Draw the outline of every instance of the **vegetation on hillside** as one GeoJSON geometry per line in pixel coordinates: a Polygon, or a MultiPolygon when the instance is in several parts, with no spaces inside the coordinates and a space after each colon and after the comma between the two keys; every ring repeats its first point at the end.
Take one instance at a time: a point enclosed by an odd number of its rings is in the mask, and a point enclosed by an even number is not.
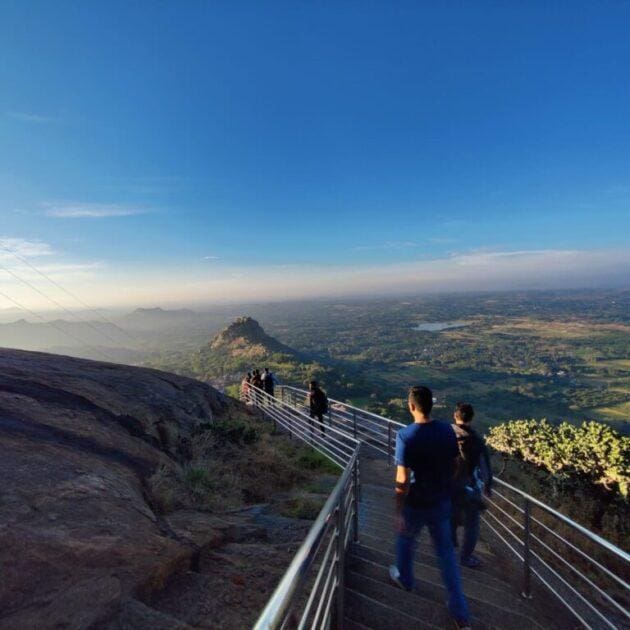
{"type": "MultiPolygon", "coordinates": [[[[231,410],[229,418],[201,425],[193,437],[191,447],[191,460],[182,468],[171,466],[159,468],[149,480],[149,489],[157,508],[164,513],[183,508],[193,508],[211,511],[221,511],[238,508],[245,504],[280,501],[280,509],[284,510],[283,500],[293,503],[302,499],[306,490],[322,477],[338,476],[339,468],[329,460],[298,440],[291,440],[287,435],[273,432],[273,424],[247,412],[231,410]]],[[[325,488],[310,498],[310,505],[321,505],[330,488],[325,488]]]]}
{"type": "Polygon", "coordinates": [[[566,422],[553,426],[545,420],[516,420],[492,427],[487,438],[488,444],[496,450],[507,455],[511,455],[543,468],[559,479],[579,479],[601,486],[607,491],[620,494],[627,498],[630,480],[630,438],[621,436],[609,426],[595,421],[585,422],[578,426],[566,422]]]}
{"type": "Polygon", "coordinates": [[[198,378],[223,388],[241,381],[244,370],[269,364],[285,384],[302,385],[312,376],[321,381],[332,396],[405,422],[408,416],[402,403],[410,384],[430,384],[438,400],[434,415],[449,420],[455,402],[466,399],[476,406],[476,423],[484,429],[510,418],[545,417],[554,423],[570,417],[575,422],[591,419],[610,422],[622,433],[630,433],[630,295],[627,291],[574,291],[570,292],[526,292],[428,296],[366,300],[339,300],[251,305],[246,310],[265,324],[262,335],[228,335],[228,343],[215,345],[208,334],[201,349],[155,356],[149,363],[153,366],[198,378]],[[421,322],[450,322],[458,320],[466,322],[467,326],[436,332],[413,329],[421,322]]]}
{"type": "Polygon", "coordinates": [[[627,546],[630,503],[628,499],[630,476],[630,438],[621,435],[606,424],[590,421],[577,425],[565,422],[554,426],[545,420],[514,420],[491,428],[486,441],[503,459],[504,478],[559,509],[579,522],[623,547],[627,546]]]}
{"type": "Polygon", "coordinates": [[[355,370],[352,375],[334,365],[326,364],[298,352],[286,346],[267,334],[257,322],[249,317],[239,317],[231,324],[222,330],[208,343],[194,352],[151,362],[152,366],[200,379],[216,386],[224,387],[227,393],[237,398],[239,385],[245,373],[255,368],[269,367],[283,383],[306,386],[310,380],[316,379],[323,384],[331,395],[345,396],[362,391],[362,381],[355,370]]]}

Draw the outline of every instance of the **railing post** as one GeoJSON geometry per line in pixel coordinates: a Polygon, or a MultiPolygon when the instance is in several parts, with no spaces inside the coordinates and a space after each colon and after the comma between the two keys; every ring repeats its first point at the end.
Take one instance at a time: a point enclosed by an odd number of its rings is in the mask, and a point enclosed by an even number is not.
{"type": "Polygon", "coordinates": [[[289,433],[289,438],[292,439],[293,437],[293,428],[292,413],[289,411],[287,414],[287,418],[289,433]]]}
{"type": "Polygon", "coordinates": [[[387,449],[387,467],[389,468],[391,465],[391,458],[392,460],[391,451],[391,423],[388,423],[388,428],[387,449]]]}
{"type": "Polygon", "coordinates": [[[524,503],[524,529],[523,552],[523,568],[524,572],[523,577],[523,587],[522,596],[527,599],[531,599],[531,565],[530,542],[530,532],[531,520],[530,515],[531,505],[529,499],[525,498],[524,503]]]}
{"type": "Polygon", "coordinates": [[[338,630],[343,630],[344,614],[344,593],[345,571],[345,536],[344,525],[345,521],[344,506],[345,498],[342,492],[339,498],[337,513],[337,536],[338,534],[337,547],[338,560],[337,565],[337,584],[335,625],[338,630]]]}
{"type": "Polygon", "coordinates": [[[357,427],[356,410],[353,409],[353,436],[356,440],[357,436],[357,427]]]}
{"type": "Polygon", "coordinates": [[[359,541],[359,504],[360,500],[359,489],[359,460],[357,456],[355,460],[353,470],[353,481],[354,503],[354,515],[353,519],[354,521],[353,525],[354,529],[353,535],[353,539],[355,543],[359,541]]]}

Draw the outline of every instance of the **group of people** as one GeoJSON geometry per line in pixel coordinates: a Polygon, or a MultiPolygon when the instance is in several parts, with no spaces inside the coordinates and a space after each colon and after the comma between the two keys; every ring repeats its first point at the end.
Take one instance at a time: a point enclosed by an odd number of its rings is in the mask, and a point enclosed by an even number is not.
{"type": "Polygon", "coordinates": [[[474,568],[481,563],[474,553],[479,533],[480,512],[485,508],[482,495],[492,496],[492,474],[489,456],[484,441],[473,429],[474,408],[468,403],[458,403],[454,412],[454,421],[452,425],[434,420],[431,416],[433,396],[429,387],[417,386],[409,390],[408,407],[414,422],[398,432],[396,444],[396,476],[395,483],[397,539],[396,544],[396,563],[390,567],[390,578],[399,588],[412,591],[415,583],[413,567],[416,538],[424,527],[428,527],[438,559],[444,583],[448,593],[448,606],[458,628],[470,628],[470,616],[467,602],[462,590],[460,570],[455,551],[458,545],[457,530],[462,525],[464,530],[459,559],[462,566],[474,568]]]}
{"type": "Polygon", "coordinates": [[[255,369],[250,372],[248,372],[242,381],[241,386],[244,395],[248,400],[250,396],[250,386],[261,390],[273,397],[275,394],[275,387],[278,382],[276,376],[266,366],[262,372],[258,369],[255,369]]]}
{"type": "MultiPolygon", "coordinates": [[[[252,388],[263,391],[271,397],[275,397],[275,387],[278,383],[276,376],[266,366],[262,373],[257,368],[247,373],[241,383],[241,389],[246,400],[249,401],[253,400],[252,388]]],[[[309,388],[306,400],[306,406],[309,410],[311,421],[311,429],[314,429],[314,420],[316,420],[321,434],[325,436],[325,428],[324,417],[328,410],[328,399],[326,394],[317,381],[313,380],[309,382],[309,388]]]]}

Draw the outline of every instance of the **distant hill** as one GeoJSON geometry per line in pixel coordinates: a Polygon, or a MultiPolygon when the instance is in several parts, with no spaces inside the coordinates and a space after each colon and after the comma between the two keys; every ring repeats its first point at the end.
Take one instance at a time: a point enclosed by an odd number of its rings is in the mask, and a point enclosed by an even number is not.
{"type": "Polygon", "coordinates": [[[13,348],[19,348],[27,350],[49,350],[60,347],[71,350],[88,346],[112,348],[129,347],[129,338],[117,325],[96,321],[71,321],[60,319],[47,323],[33,323],[23,319],[13,322],[0,324],[0,347],[13,348]]]}
{"type": "MultiPolygon", "coordinates": [[[[316,353],[297,350],[268,334],[256,319],[248,316],[239,316],[210,339],[206,344],[193,351],[164,352],[146,359],[142,365],[165,370],[204,381],[234,396],[238,396],[238,387],[244,375],[253,369],[270,368],[284,385],[306,386],[310,380],[318,380],[331,397],[344,399],[363,395],[366,390],[366,378],[363,372],[347,362],[331,361],[321,358],[316,353]]],[[[315,342],[318,333],[313,331],[315,342]]]]}
{"type": "Polygon", "coordinates": [[[209,352],[230,357],[238,361],[268,357],[276,353],[291,355],[296,355],[297,353],[266,333],[257,321],[250,317],[239,317],[231,324],[218,333],[209,344],[209,352]]]}
{"type": "MultiPolygon", "coordinates": [[[[240,316],[219,332],[204,346],[189,354],[172,355],[148,361],[147,365],[194,377],[221,388],[237,385],[247,371],[269,367],[283,382],[296,385],[303,384],[314,378],[321,381],[327,387],[340,387],[343,379],[333,367],[323,365],[309,357],[287,346],[265,332],[261,325],[252,317],[240,316]]],[[[238,394],[234,388],[227,390],[234,395],[238,394]]]]}
{"type": "Polygon", "coordinates": [[[129,314],[122,317],[119,321],[123,327],[135,330],[142,330],[149,331],[161,328],[187,326],[200,320],[202,316],[194,311],[189,309],[166,310],[159,307],[153,308],[139,308],[129,314]]]}
{"type": "Polygon", "coordinates": [[[293,374],[300,369],[302,362],[298,353],[267,334],[256,320],[250,317],[238,317],[235,321],[221,331],[205,346],[191,356],[191,367],[194,374],[210,382],[220,379],[225,383],[240,381],[242,374],[252,369],[268,367],[284,375],[293,374]]]}

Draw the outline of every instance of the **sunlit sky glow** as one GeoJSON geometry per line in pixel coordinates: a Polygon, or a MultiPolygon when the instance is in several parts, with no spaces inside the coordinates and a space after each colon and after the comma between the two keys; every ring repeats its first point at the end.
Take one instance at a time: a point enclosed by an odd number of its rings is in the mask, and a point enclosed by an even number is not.
{"type": "MultiPolygon", "coordinates": [[[[66,298],[31,268],[32,264],[95,305],[163,305],[442,290],[622,286],[630,285],[630,84],[626,78],[630,60],[630,4],[621,2],[329,3],[287,2],[64,3],[7,1],[0,4],[0,240],[0,291],[33,309],[51,307],[26,281],[65,302],[66,298]]],[[[13,305],[0,295],[0,308],[13,305]]]]}

